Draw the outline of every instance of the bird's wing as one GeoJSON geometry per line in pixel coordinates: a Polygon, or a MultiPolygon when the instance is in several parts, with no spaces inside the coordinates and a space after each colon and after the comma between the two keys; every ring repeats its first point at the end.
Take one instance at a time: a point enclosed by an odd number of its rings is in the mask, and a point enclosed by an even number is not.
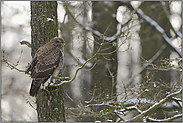
{"type": "Polygon", "coordinates": [[[32,69],[35,65],[37,61],[36,58],[37,60],[37,56],[35,56],[32,60],[29,66],[25,72],[25,74],[28,74],[30,70],[31,72],[32,69]]]}
{"type": "Polygon", "coordinates": [[[35,61],[31,64],[33,64],[33,66],[31,70],[31,78],[46,78],[51,75],[53,74],[54,70],[58,67],[60,60],[60,58],[62,54],[59,49],[60,48],[53,47],[55,48],[51,48],[44,47],[40,48],[35,57],[35,60],[32,61],[35,61]]]}

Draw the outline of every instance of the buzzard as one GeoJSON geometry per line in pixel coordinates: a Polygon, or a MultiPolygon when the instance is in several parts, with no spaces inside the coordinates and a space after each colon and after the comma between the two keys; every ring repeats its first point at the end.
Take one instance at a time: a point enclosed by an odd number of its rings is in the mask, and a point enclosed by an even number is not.
{"type": "Polygon", "coordinates": [[[59,37],[56,37],[52,39],[47,43],[39,48],[36,53],[30,64],[25,73],[26,74],[28,74],[30,70],[31,72],[31,74],[30,75],[32,79],[32,82],[29,94],[34,97],[35,96],[36,96],[41,85],[42,84],[44,84],[50,77],[51,76],[57,76],[64,63],[64,48],[65,42],[63,38],[59,37]]]}

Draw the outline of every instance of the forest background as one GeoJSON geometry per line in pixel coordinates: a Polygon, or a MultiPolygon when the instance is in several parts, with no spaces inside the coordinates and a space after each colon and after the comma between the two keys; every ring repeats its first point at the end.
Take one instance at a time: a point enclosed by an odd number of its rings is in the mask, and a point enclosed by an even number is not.
{"type": "MultiPolygon", "coordinates": [[[[102,50],[114,54],[105,55],[101,55],[92,61],[86,64],[86,68],[81,70],[78,74],[75,80],[71,83],[63,86],[65,97],[66,117],[67,121],[86,121],[85,116],[86,111],[80,116],[75,112],[73,108],[77,108],[87,104],[91,101],[99,105],[103,101],[110,102],[115,100],[115,104],[134,105],[139,109],[144,110],[167,96],[167,95],[180,90],[182,83],[181,51],[182,45],[182,29],[181,19],[182,12],[181,7],[182,5],[180,1],[164,2],[140,2],[136,1],[128,2],[83,2],[58,2],[58,20],[59,36],[63,36],[67,43],[65,58],[64,76],[73,77],[77,69],[89,58],[96,52],[96,41],[98,36],[103,34],[109,38],[105,39],[111,43],[111,47],[102,50]],[[117,97],[112,100],[111,95],[117,97]],[[137,11],[138,6],[142,11],[137,11]],[[144,103],[147,104],[144,108],[144,103]]],[[[21,45],[20,42],[22,39],[31,40],[31,29],[30,22],[31,18],[30,11],[30,2],[17,2],[1,1],[1,20],[2,24],[1,31],[1,50],[3,58],[20,70],[25,70],[27,65],[31,60],[31,49],[25,45],[21,45]]],[[[35,98],[29,97],[28,92],[31,81],[30,77],[14,69],[12,70],[8,67],[6,62],[2,62],[2,84],[1,99],[2,119],[5,121],[37,121],[37,117],[35,98]]],[[[173,104],[170,100],[170,105],[166,104],[166,109],[169,105],[170,110],[160,109],[156,112],[152,112],[151,116],[156,118],[165,119],[169,116],[180,116],[182,111],[177,103],[173,104]],[[175,106],[177,110],[171,110],[171,106],[175,106]]],[[[123,117],[118,110],[119,117],[111,118],[120,120],[124,119],[127,120],[139,113],[138,111],[130,111],[123,117]]],[[[112,120],[103,115],[108,111],[101,110],[101,114],[96,113],[95,117],[102,117],[106,120],[112,120]]],[[[101,120],[97,118],[94,120],[101,120]]]]}

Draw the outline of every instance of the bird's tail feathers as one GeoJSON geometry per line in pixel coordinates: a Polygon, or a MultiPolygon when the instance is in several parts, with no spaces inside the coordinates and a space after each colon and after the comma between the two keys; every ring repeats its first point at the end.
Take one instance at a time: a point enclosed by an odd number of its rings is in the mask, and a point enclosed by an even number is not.
{"type": "Polygon", "coordinates": [[[43,84],[49,79],[50,75],[45,78],[41,78],[33,79],[32,82],[29,94],[31,95],[29,96],[34,96],[32,97],[36,96],[41,85],[42,84],[43,84]]]}
{"type": "Polygon", "coordinates": [[[33,97],[37,95],[39,89],[43,80],[39,79],[33,79],[32,82],[29,94],[31,95],[29,96],[33,96],[33,97]]]}

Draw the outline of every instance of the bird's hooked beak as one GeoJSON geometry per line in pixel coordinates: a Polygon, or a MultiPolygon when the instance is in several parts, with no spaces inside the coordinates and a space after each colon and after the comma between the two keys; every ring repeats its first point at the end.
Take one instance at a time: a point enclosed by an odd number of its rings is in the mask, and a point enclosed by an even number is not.
{"type": "Polygon", "coordinates": [[[65,43],[64,43],[61,45],[65,47],[65,43]]]}

